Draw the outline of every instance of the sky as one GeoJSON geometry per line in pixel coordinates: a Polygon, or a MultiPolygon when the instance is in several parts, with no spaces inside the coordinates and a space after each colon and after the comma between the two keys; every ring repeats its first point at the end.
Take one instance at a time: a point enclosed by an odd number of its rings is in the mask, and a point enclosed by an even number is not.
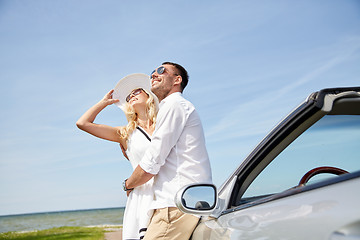
{"type": "MultiPolygon", "coordinates": [[[[134,73],[149,73],[166,60],[182,64],[188,71],[191,78],[183,96],[194,104],[202,120],[215,185],[220,186],[258,143],[275,125],[310,94],[323,88],[353,86],[360,86],[360,2],[356,0],[316,0],[292,1],[242,0],[226,1],[204,0],[190,1],[170,0],[166,1],[76,0],[0,0],[0,106],[1,110],[0,127],[0,215],[97,208],[120,207],[126,204],[126,196],[122,189],[122,181],[131,175],[132,169],[128,161],[123,157],[118,144],[98,139],[78,129],[75,124],[78,118],[90,107],[101,99],[124,76],[134,73]]],[[[126,125],[125,115],[114,105],[108,107],[98,115],[95,122],[115,126],[126,125]]]]}

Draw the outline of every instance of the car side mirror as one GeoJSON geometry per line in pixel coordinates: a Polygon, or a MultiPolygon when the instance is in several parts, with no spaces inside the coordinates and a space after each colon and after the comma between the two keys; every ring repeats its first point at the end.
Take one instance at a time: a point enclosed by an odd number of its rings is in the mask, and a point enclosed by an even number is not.
{"type": "Polygon", "coordinates": [[[175,197],[175,202],[177,207],[182,211],[186,213],[200,215],[204,216],[205,215],[210,215],[216,207],[217,201],[217,192],[216,187],[212,184],[192,184],[184,187],[180,189],[177,193],[175,197]]]}

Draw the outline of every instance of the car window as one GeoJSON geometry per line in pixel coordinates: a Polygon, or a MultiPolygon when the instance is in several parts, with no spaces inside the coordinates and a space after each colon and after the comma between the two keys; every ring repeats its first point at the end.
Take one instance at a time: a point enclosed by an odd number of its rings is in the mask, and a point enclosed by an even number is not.
{"type": "MultiPolygon", "coordinates": [[[[301,135],[283,151],[260,173],[250,185],[242,197],[242,202],[246,202],[246,199],[256,199],[261,196],[278,193],[298,185],[299,182],[305,173],[314,168],[324,166],[336,167],[351,172],[360,170],[360,115],[326,115],[301,135]]],[[[337,177],[336,175],[330,174],[319,174],[310,179],[308,185],[325,179],[337,177]]]]}

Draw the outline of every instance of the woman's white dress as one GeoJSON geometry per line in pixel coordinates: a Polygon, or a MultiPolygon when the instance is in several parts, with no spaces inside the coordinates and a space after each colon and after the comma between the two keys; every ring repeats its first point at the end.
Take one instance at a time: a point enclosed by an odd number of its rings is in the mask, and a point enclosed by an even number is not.
{"type": "MultiPolygon", "coordinates": [[[[137,239],[141,239],[144,235],[149,222],[152,215],[152,211],[150,209],[150,205],[154,198],[154,195],[152,187],[153,183],[153,179],[152,179],[145,184],[135,188],[130,194],[127,200],[123,221],[123,240],[137,239]]],[[[126,153],[128,157],[134,170],[137,167],[145,152],[150,143],[149,139],[138,129],[135,129],[128,141],[126,153]]]]}

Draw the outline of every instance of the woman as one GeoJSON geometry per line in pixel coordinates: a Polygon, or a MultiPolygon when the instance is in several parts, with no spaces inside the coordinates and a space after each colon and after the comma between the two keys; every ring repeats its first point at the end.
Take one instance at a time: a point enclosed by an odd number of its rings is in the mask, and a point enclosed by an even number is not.
{"type": "MultiPolygon", "coordinates": [[[[150,90],[150,79],[148,75],[142,74],[132,74],[120,80],[116,87],[105,95],[104,98],[84,113],[76,123],[80,129],[100,138],[119,143],[125,154],[135,170],[150,142],[150,137],[154,131],[155,125],[156,115],[158,107],[158,101],[156,97],[150,90]],[[105,108],[110,104],[115,104],[121,108],[125,113],[128,122],[127,126],[115,127],[94,123],[96,116],[105,108]]],[[[153,199],[152,180],[145,184],[132,190],[127,191],[128,198],[124,214],[123,227],[123,239],[139,239],[144,235],[152,213],[149,209],[149,205],[153,199]]]]}

